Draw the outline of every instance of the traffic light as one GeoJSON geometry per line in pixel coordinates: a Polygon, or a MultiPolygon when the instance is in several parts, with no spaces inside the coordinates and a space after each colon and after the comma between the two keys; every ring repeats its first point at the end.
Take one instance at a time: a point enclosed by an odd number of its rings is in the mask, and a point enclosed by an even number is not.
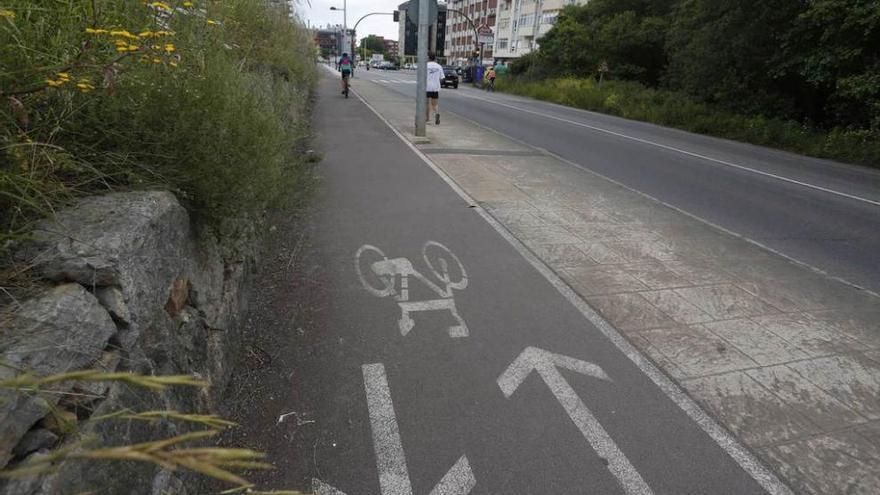
{"type": "Polygon", "coordinates": [[[400,12],[399,10],[395,10],[393,13],[393,21],[395,22],[399,22],[400,18],[400,12]]]}

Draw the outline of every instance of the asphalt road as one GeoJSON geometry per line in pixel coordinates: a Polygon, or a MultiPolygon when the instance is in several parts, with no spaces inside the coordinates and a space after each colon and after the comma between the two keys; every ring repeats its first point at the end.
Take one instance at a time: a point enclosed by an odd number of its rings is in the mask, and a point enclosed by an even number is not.
{"type": "MultiPolygon", "coordinates": [[[[569,161],[607,177],[859,287],[880,291],[880,171],[807,157],[628,120],[499,93],[489,94],[464,85],[459,88],[441,91],[441,113],[448,110],[524,142],[549,151],[569,161]]],[[[414,71],[359,71],[357,76],[379,82],[402,94],[415,96],[414,71]]]]}
{"type": "MultiPolygon", "coordinates": [[[[358,99],[342,99],[336,81],[325,77],[320,86],[316,126],[319,150],[324,154],[322,191],[317,198],[311,249],[322,260],[320,270],[310,276],[320,299],[319,317],[295,334],[282,306],[299,304],[275,289],[276,326],[291,327],[290,347],[275,348],[293,368],[272,379],[295,391],[295,399],[281,407],[298,407],[297,423],[266,423],[264,436],[279,470],[273,482],[280,487],[296,486],[314,476],[316,493],[377,494],[562,494],[585,493],[744,494],[765,492],[757,480],[767,473],[682,397],[670,392],[669,382],[637,357],[627,357],[625,340],[615,338],[520,251],[358,99]],[[369,143],[378,153],[355,153],[349,143],[369,143]],[[296,433],[290,437],[271,433],[288,425],[296,433]]],[[[260,312],[271,321],[271,304],[260,312]]]]}

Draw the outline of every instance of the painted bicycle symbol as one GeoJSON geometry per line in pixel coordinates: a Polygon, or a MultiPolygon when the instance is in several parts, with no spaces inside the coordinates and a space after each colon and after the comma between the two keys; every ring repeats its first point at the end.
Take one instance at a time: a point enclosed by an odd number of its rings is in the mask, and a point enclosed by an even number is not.
{"type": "Polygon", "coordinates": [[[457,256],[442,244],[431,240],[422,247],[422,257],[428,269],[438,283],[416,270],[410,260],[402,257],[389,259],[379,248],[371,245],[363,245],[355,255],[356,270],[365,289],[377,297],[394,297],[402,311],[398,324],[401,334],[406,336],[416,324],[410,315],[416,312],[448,310],[457,323],[446,330],[451,338],[468,337],[468,328],[456,309],[453,291],[466,289],[468,282],[466,271],[457,256]],[[410,299],[410,277],[420,282],[437,296],[437,298],[414,301],[410,299]]]}

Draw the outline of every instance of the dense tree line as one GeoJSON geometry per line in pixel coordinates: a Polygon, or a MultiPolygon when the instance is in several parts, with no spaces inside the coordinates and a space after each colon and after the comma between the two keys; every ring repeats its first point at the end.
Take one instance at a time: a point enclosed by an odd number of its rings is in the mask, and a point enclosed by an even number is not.
{"type": "Polygon", "coordinates": [[[815,126],[880,130],[880,0],[592,0],[585,5],[565,7],[554,27],[540,42],[540,50],[514,64],[513,72],[540,78],[558,76],[598,77],[599,71],[608,68],[605,77],[642,82],[647,86],[685,92],[701,99],[740,112],[793,119],[815,126]]]}

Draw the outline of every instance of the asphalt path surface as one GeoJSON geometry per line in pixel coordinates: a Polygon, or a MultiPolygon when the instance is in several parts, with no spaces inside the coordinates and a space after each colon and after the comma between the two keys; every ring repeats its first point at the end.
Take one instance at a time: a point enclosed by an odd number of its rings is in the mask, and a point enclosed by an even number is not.
{"type": "MultiPolygon", "coordinates": [[[[320,85],[316,122],[324,185],[317,201],[314,247],[324,261],[319,282],[323,300],[321,328],[305,328],[310,344],[297,347],[289,360],[297,365],[292,375],[300,406],[315,423],[301,428],[293,442],[280,447],[293,461],[285,467],[292,480],[314,475],[316,493],[377,494],[695,493],[744,494],[765,492],[755,477],[767,474],[723,434],[671,393],[668,379],[646,370],[644,362],[591,316],[486,218],[482,210],[465,199],[357,98],[343,99],[336,81],[325,76],[320,85]],[[365,142],[379,153],[360,153],[365,142]]],[[[762,486],[775,486],[773,477],[762,486]]]]}
{"type": "MultiPolygon", "coordinates": [[[[490,94],[465,85],[441,91],[441,112],[450,111],[524,142],[549,151],[573,163],[607,177],[853,285],[880,293],[880,192],[880,171],[719,139],[499,93],[490,94]]],[[[358,71],[357,77],[376,81],[401,94],[415,97],[414,71],[373,71],[358,71]]]]}

